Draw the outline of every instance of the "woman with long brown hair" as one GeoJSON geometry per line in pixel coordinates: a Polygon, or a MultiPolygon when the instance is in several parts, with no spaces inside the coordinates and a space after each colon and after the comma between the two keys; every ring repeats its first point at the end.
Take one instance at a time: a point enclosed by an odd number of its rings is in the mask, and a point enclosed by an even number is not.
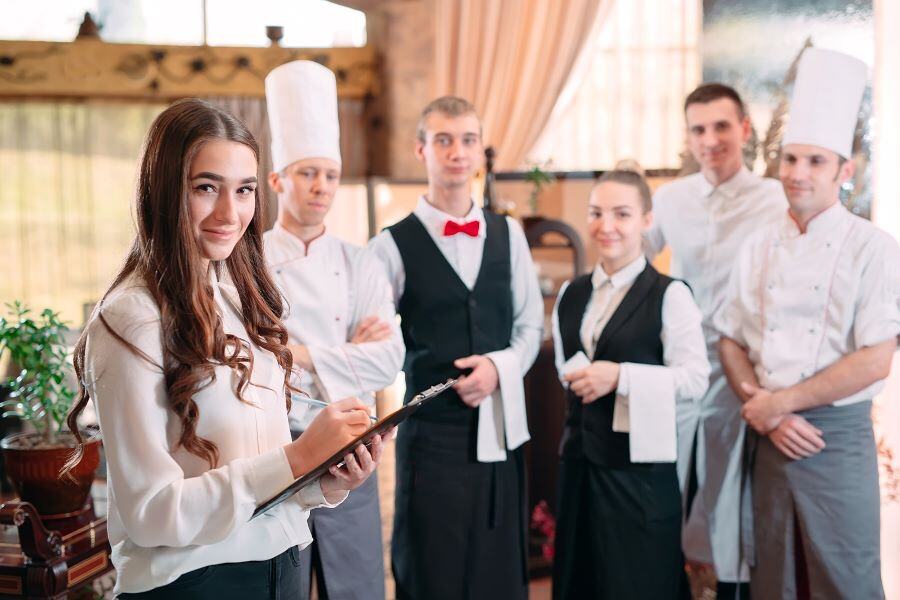
{"type": "Polygon", "coordinates": [[[96,407],[108,462],[109,532],[117,574],[116,593],[122,598],[260,598],[293,597],[299,593],[298,549],[313,541],[306,521],[310,507],[337,505],[372,473],[381,455],[381,438],[376,439],[370,451],[360,445],[343,470],[333,470],[316,485],[250,522],[253,510],[369,426],[367,409],[357,398],[332,403],[294,443],[288,430],[291,358],[281,317],[283,302],[264,265],[257,174],[258,146],[241,121],[201,100],[182,100],[162,112],[152,124],[144,147],[137,190],[137,235],[123,267],[94,312],[76,348],[75,367],[82,384],[79,399],[68,418],[69,427],[77,433],[77,418],[91,398],[96,407]]]}

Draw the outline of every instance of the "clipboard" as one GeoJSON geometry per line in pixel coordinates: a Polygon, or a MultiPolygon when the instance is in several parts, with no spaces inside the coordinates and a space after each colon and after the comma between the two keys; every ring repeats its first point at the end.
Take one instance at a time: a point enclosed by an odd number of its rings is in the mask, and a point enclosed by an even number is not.
{"type": "Polygon", "coordinates": [[[422,406],[451,387],[457,382],[457,378],[452,378],[442,383],[431,387],[413,397],[406,405],[391,413],[373,425],[363,433],[340,449],[314,469],[298,478],[280,493],[257,507],[250,518],[251,520],[280,504],[304,488],[314,483],[333,466],[343,466],[344,457],[355,449],[360,444],[370,445],[375,435],[381,434],[400,423],[413,414],[422,406]]]}

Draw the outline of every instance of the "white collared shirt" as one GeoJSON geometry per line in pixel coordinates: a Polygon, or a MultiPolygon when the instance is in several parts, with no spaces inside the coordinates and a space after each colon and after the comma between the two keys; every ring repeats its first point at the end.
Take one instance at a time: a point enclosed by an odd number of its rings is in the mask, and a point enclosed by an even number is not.
{"type": "MultiPolygon", "coordinates": [[[[304,372],[299,384],[312,398],[329,402],[356,396],[374,408],[374,393],[393,383],[402,366],[404,347],[395,312],[390,287],[382,264],[372,253],[325,233],[307,244],[277,223],[264,235],[265,253],[268,266],[286,301],[286,313],[283,318],[291,343],[307,345],[315,373],[304,372]],[[383,341],[355,344],[350,342],[361,321],[368,316],[376,316],[391,327],[391,337],[383,341]]],[[[290,417],[292,429],[303,430],[320,410],[298,400],[293,403],[290,417]]]]}
{"type": "MultiPolygon", "coordinates": [[[[277,494],[294,480],[283,447],[291,441],[284,397],[284,373],[273,354],[247,342],[254,357],[250,383],[243,391],[243,403],[235,394],[236,375],[226,366],[215,367],[216,378],[193,396],[199,412],[195,433],[217,445],[220,462],[211,470],[207,462],[178,446],[182,422],[169,407],[162,371],[157,365],[163,364],[159,308],[142,282],[131,279],[108,293],[86,327],[85,379],[98,416],[108,464],[108,524],[113,563],[117,570],[116,593],[145,591],[169,583],[188,571],[219,563],[266,560],[295,545],[306,546],[313,540],[307,525],[308,510],[326,504],[318,483],[254,520],[248,521],[256,506],[277,494]],[[154,361],[152,365],[113,337],[97,316],[99,310],[112,329],[154,361]]],[[[248,340],[235,287],[212,279],[215,301],[224,332],[248,340]]]]}
{"type": "MultiPolygon", "coordinates": [[[[491,419],[490,427],[500,432],[498,446],[479,454],[479,461],[490,455],[492,460],[502,460],[506,449],[514,449],[529,439],[525,419],[523,378],[536,358],[542,337],[543,317],[543,302],[529,248],[522,228],[514,219],[507,217],[509,228],[513,321],[511,340],[508,348],[486,354],[497,368],[500,378],[499,401],[492,410],[489,403],[484,401],[479,409],[481,420],[491,419]]],[[[431,205],[423,196],[413,212],[422,222],[435,244],[468,289],[473,289],[481,264],[486,233],[484,216],[481,208],[473,201],[471,210],[463,219],[454,218],[431,205]],[[474,237],[461,233],[451,236],[443,236],[444,226],[449,219],[460,223],[474,220],[480,222],[478,235],[474,237]]],[[[371,240],[369,246],[386,266],[396,302],[402,297],[405,287],[405,271],[399,250],[389,231],[383,231],[371,240]]],[[[480,420],[480,439],[484,440],[482,433],[480,420]]]]}
{"type": "Polygon", "coordinates": [[[703,325],[710,360],[717,364],[718,334],[711,324],[711,318],[723,301],[733,263],[741,244],[753,232],[767,228],[779,221],[788,207],[780,181],[761,177],[742,167],[733,177],[714,188],[701,172],[692,174],[661,186],[653,196],[654,225],[645,238],[645,252],[651,260],[668,244],[672,251],[671,275],[688,283],[703,315],[703,325]]]}
{"type": "MultiPolygon", "coordinates": [[[[836,203],[809,221],[806,233],[801,233],[795,221],[786,210],[777,226],[749,238],[734,265],[726,301],[714,319],[714,325],[721,333],[747,348],[760,384],[773,391],[794,385],[814,375],[854,351],[897,337],[900,332],[900,247],[888,234],[836,203]]],[[[883,388],[883,380],[833,404],[844,405],[872,398],[883,388]]]]}

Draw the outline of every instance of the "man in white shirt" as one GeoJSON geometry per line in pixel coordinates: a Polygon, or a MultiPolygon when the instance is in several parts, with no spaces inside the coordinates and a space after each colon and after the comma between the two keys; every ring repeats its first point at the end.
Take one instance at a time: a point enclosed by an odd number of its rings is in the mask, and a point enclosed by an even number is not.
{"type": "MultiPolygon", "coordinates": [[[[266,95],[272,134],[273,171],[268,180],[278,195],[278,221],[264,236],[266,260],[274,278],[286,298],[289,312],[284,319],[295,364],[304,372],[298,383],[309,399],[330,402],[355,395],[374,408],[374,392],[392,384],[400,368],[404,350],[395,315],[390,288],[381,263],[368,251],[328,235],[323,221],[332,204],[340,180],[341,164],[335,76],[327,68],[310,61],[293,61],[275,69],[266,77],[266,95]]],[[[384,571],[377,478],[372,477],[335,511],[311,511],[309,521],[315,542],[301,554],[305,581],[303,593],[308,594],[314,569],[319,598],[371,600],[384,597],[384,571]]],[[[302,432],[319,410],[296,395],[289,418],[293,432],[302,432]]]]}
{"type": "Polygon", "coordinates": [[[866,79],[866,64],[846,55],[828,50],[806,49],[799,64],[779,173],[791,209],[777,225],[750,238],[736,260],[727,299],[713,322],[723,335],[719,351],[729,383],[743,401],[742,416],[760,436],[752,469],[753,525],[751,574],[753,598],[884,598],[880,572],[880,501],[877,460],[871,420],[871,401],[887,377],[900,330],[900,248],[889,235],[844,209],[839,200],[840,187],[853,176],[852,142],[866,79]]]}
{"type": "Polygon", "coordinates": [[[481,124],[472,104],[460,98],[446,97],[434,101],[422,111],[415,150],[428,173],[428,190],[411,215],[381,233],[369,243],[388,268],[406,345],[406,402],[418,391],[452,377],[461,377],[454,389],[426,406],[400,427],[397,440],[397,481],[392,559],[398,599],[527,598],[524,466],[521,446],[528,438],[522,379],[536,357],[541,337],[543,302],[524,233],[514,220],[483,211],[472,199],[471,182],[483,159],[481,124]]]}
{"type": "MultiPolygon", "coordinates": [[[[671,275],[687,282],[703,315],[703,327],[711,369],[708,391],[699,404],[699,421],[695,426],[689,417],[680,423],[679,432],[691,432],[680,437],[679,455],[690,455],[696,430],[694,472],[697,490],[688,500],[683,540],[687,561],[715,566],[719,598],[732,598],[737,592],[738,583],[749,581],[749,572],[740,554],[739,533],[742,448],[745,428],[740,416],[740,403],[726,383],[717,354],[718,333],[711,326],[711,318],[721,303],[732,265],[741,242],[753,232],[767,227],[782,216],[787,207],[778,181],[757,176],[744,166],[742,150],[750,135],[750,122],[738,93],[730,87],[715,82],[699,86],[684,100],[688,146],[701,171],[659,187],[654,197],[654,226],[645,239],[646,254],[653,259],[667,244],[672,250],[671,275]]],[[[746,585],[742,585],[742,597],[747,597],[746,585]]]]}

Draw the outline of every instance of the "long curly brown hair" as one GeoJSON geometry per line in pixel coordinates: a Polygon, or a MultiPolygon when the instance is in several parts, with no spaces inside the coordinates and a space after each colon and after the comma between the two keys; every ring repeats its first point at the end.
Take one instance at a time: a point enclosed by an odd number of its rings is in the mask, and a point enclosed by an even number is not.
{"type": "MultiPolygon", "coordinates": [[[[104,297],[131,276],[143,281],[159,308],[163,357],[162,369],[169,407],[182,422],[178,446],[207,461],[212,469],[218,464],[219,453],[215,443],[197,436],[198,407],[192,397],[215,379],[214,367],[226,364],[239,375],[235,390],[241,401],[254,365],[248,342],[223,331],[208,276],[202,267],[201,249],[193,234],[189,205],[191,163],[202,145],[211,140],[227,140],[248,146],[259,160],[258,144],[242,122],[232,115],[202,100],[190,99],[175,102],[154,120],[144,145],[136,196],[137,235],[124,263],[104,297]]],[[[219,273],[226,269],[240,297],[243,321],[251,344],[272,352],[285,372],[285,409],[290,410],[292,357],[286,346],[288,334],[280,319],[283,307],[282,298],[267,270],[263,255],[261,198],[256,191],[254,217],[224,264],[211,263],[219,273]]],[[[76,421],[91,397],[85,383],[85,356],[87,327],[75,347],[74,365],[80,384],[78,398],[66,421],[80,445],[66,471],[79,461],[83,440],[76,421]]],[[[154,361],[111,328],[102,315],[102,299],[97,316],[113,337],[147,361],[154,361]]]]}

